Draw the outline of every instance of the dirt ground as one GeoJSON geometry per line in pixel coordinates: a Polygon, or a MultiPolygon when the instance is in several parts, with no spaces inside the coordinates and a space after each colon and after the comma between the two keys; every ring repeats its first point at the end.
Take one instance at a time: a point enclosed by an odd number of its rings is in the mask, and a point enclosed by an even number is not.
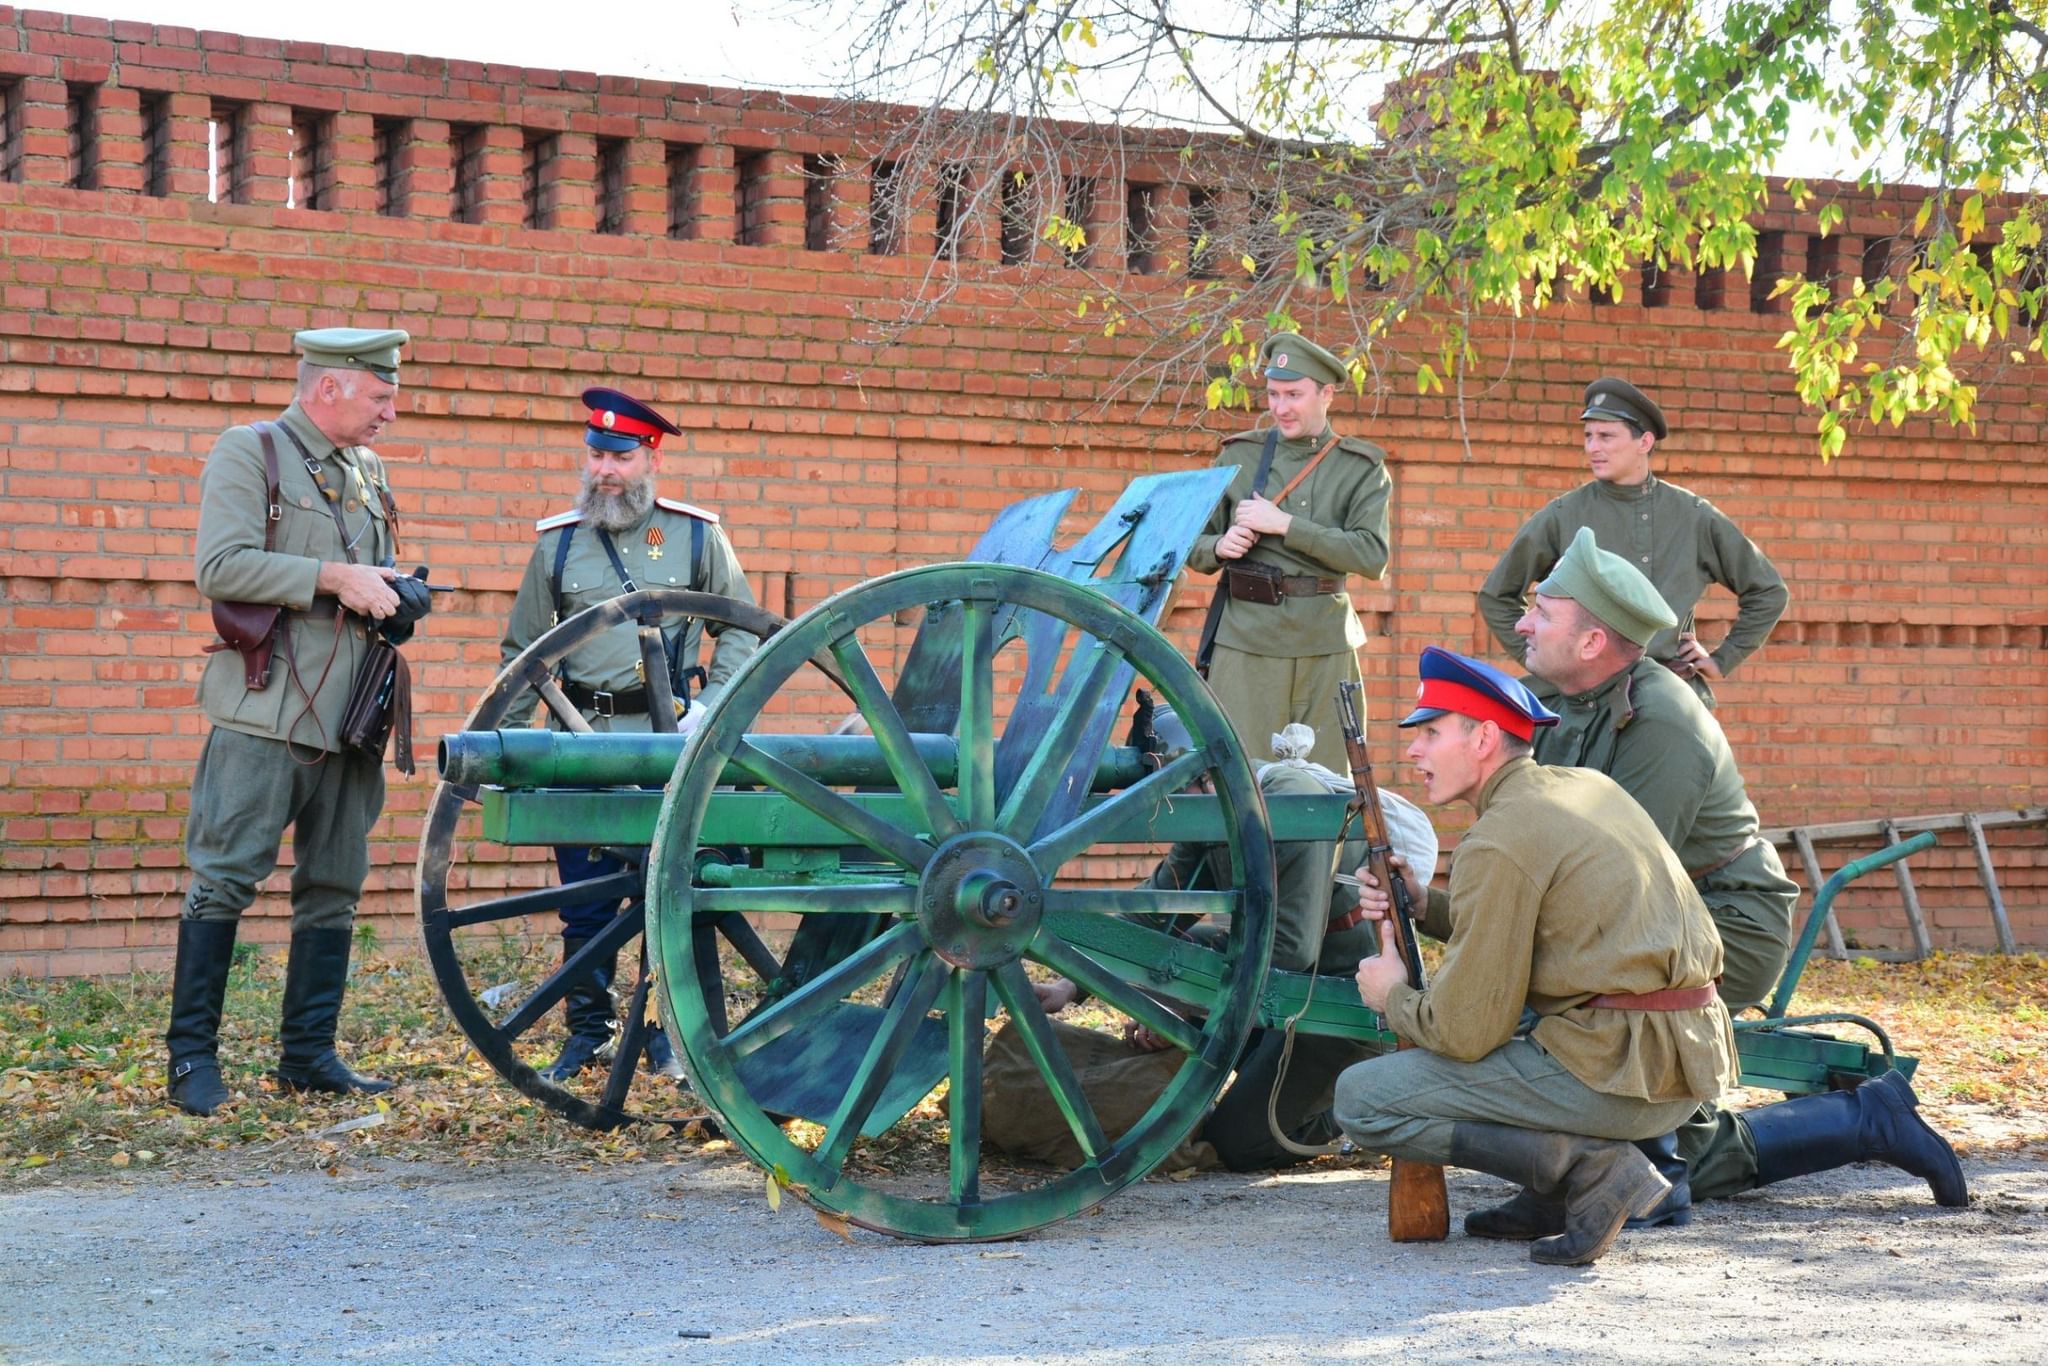
{"type": "MultiPolygon", "coordinates": [[[[1677,1359],[2042,1361],[2048,1322],[2048,1152],[1994,1152],[1965,1162],[1974,1198],[1968,1210],[1936,1209],[1923,1184],[1885,1166],[1857,1167],[1703,1207],[1690,1229],[1628,1234],[1592,1269],[1537,1268],[1519,1246],[1453,1237],[1445,1244],[1396,1246],[1385,1241],[1385,1172],[1330,1163],[1294,1175],[1148,1180],[1088,1214],[1010,1244],[924,1247],[860,1232],[843,1241],[793,1198],[770,1210],[756,1169],[733,1155],[583,1172],[533,1166],[343,1165],[337,1175],[224,1166],[205,1176],[156,1173],[0,1190],[0,1362],[453,1361],[1237,1362],[1369,1359],[1401,1350],[1428,1359],[1677,1359]]],[[[1453,1219],[1507,1192],[1491,1177],[1451,1172],[1453,1219]]]]}

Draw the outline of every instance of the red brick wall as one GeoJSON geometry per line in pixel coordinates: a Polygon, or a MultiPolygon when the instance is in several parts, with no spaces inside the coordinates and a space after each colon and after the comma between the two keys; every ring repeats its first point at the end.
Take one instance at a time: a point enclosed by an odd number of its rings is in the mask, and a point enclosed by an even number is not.
{"type": "MultiPolygon", "coordinates": [[[[568,505],[576,483],[580,388],[609,380],[652,395],[687,428],[664,460],[668,492],[722,510],[764,606],[794,612],[870,575],[958,555],[1005,502],[1055,487],[1080,486],[1079,530],[1136,474],[1206,462],[1214,436],[1249,419],[1185,416],[1203,377],[1149,409],[1101,397],[1135,347],[1074,324],[1075,276],[1046,259],[1002,267],[994,222],[967,225],[955,293],[913,332],[878,344],[858,316],[911,293],[932,267],[928,208],[906,220],[904,255],[867,252],[867,184],[852,176],[828,208],[836,244],[807,250],[802,158],[860,151],[776,100],[624,78],[509,68],[0,8],[0,83],[15,129],[0,204],[0,969],[69,974],[160,960],[182,892],[182,815],[204,723],[192,699],[210,629],[189,568],[200,465],[221,427],[277,412],[290,398],[295,329],[349,323],[410,329],[402,418],[381,447],[403,504],[410,553],[463,583],[412,648],[423,736],[452,729],[495,672],[496,641],[539,517],[568,505]],[[321,126],[328,148],[313,207],[283,208],[295,124],[321,126]],[[72,188],[67,86],[95,88],[96,187],[72,188]],[[233,182],[207,202],[206,118],[239,105],[233,182]],[[625,139],[621,232],[599,233],[598,143],[625,139]],[[455,221],[450,128],[473,127],[479,177],[466,221],[455,221]],[[386,122],[403,128],[389,172],[404,215],[378,213],[377,136],[386,122]],[[684,222],[671,237],[669,147],[696,148],[684,222]],[[521,194],[529,142],[547,170],[532,208],[521,194]],[[151,172],[151,119],[167,135],[151,172]]],[[[1398,481],[1393,578],[1358,595],[1376,638],[1366,655],[1376,742],[1388,754],[1414,651],[1432,640],[1487,651],[1471,593],[1525,514],[1581,479],[1575,400],[1595,373],[1624,372],[1661,397],[1675,427],[1660,472],[1715,499],[1780,563],[1795,600],[1771,645],[1726,688],[1723,716],[1768,824],[2035,804],[2048,729],[2041,712],[2047,495],[2039,389],[2024,370],[1991,377],[1974,436],[1922,425],[1859,437],[1847,458],[1823,469],[1774,343],[1785,325],[1736,277],[1705,312],[1689,277],[1660,305],[1569,305],[1492,333],[1466,409],[1406,389],[1344,401],[1340,421],[1389,447],[1398,481]]],[[[363,910],[403,936],[418,819],[431,779],[394,779],[363,910]]],[[[1915,864],[1938,946],[1987,944],[1989,923],[1968,854],[1953,837],[1915,864]]],[[[2048,858],[2035,831],[1998,836],[2000,877],[2022,942],[2048,945],[2048,858]]],[[[1905,942],[1895,897],[1872,892],[1844,903],[1849,932],[1868,946],[1905,942]]],[[[1901,221],[1894,199],[1858,201],[1840,261],[1901,221]]],[[[248,922],[259,939],[285,934],[281,874],[248,922]]],[[[1796,262],[1814,225],[1785,208],[1767,221],[1796,262]]],[[[1206,592],[1196,587],[1173,621],[1190,640],[1206,592]]],[[[1718,595],[1701,612],[1709,639],[1732,605],[1718,595]]],[[[1105,222],[1098,249],[1113,266],[1121,234],[1105,222]]]]}

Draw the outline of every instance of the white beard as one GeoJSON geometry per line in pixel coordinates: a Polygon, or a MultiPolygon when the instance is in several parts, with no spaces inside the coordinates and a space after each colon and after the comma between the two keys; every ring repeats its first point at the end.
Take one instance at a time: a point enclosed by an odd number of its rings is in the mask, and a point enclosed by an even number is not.
{"type": "Polygon", "coordinates": [[[591,527],[608,532],[624,531],[637,525],[646,518],[653,505],[655,494],[654,480],[651,474],[629,484],[619,493],[610,493],[596,485],[586,468],[577,505],[591,527]]]}

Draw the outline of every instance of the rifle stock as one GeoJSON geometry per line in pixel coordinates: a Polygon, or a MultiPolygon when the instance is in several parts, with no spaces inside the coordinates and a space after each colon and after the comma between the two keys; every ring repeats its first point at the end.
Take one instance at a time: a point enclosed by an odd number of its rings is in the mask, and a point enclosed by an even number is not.
{"type": "MultiPolygon", "coordinates": [[[[1414,925],[1414,906],[1404,879],[1396,875],[1390,864],[1392,846],[1364,738],[1360,704],[1361,685],[1348,682],[1339,685],[1338,707],[1355,793],[1351,807],[1358,815],[1368,847],[1368,862],[1376,881],[1389,892],[1396,943],[1411,988],[1420,991],[1424,985],[1424,971],[1414,925]]],[[[1438,1241],[1447,1238],[1449,1218],[1445,1178],[1442,1166],[1393,1158],[1389,1192],[1389,1237],[1395,1242],[1438,1241]]],[[[1396,1046],[1404,1050],[1414,1046],[1403,1039],[1396,1046]]]]}

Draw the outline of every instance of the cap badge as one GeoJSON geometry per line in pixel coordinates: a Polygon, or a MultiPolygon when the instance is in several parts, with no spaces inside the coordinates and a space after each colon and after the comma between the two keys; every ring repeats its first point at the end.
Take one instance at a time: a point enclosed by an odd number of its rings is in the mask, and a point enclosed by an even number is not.
{"type": "Polygon", "coordinates": [[[1608,396],[1603,393],[1597,392],[1591,396],[1589,406],[1600,406],[1607,402],[1608,396]]]}
{"type": "Polygon", "coordinates": [[[602,411],[600,419],[601,425],[608,430],[613,428],[616,423],[616,412],[607,409],[602,411]]]}
{"type": "Polygon", "coordinates": [[[1284,369],[1289,368],[1289,355],[1285,352],[1276,352],[1273,357],[1272,364],[1274,368],[1284,369]]]}

